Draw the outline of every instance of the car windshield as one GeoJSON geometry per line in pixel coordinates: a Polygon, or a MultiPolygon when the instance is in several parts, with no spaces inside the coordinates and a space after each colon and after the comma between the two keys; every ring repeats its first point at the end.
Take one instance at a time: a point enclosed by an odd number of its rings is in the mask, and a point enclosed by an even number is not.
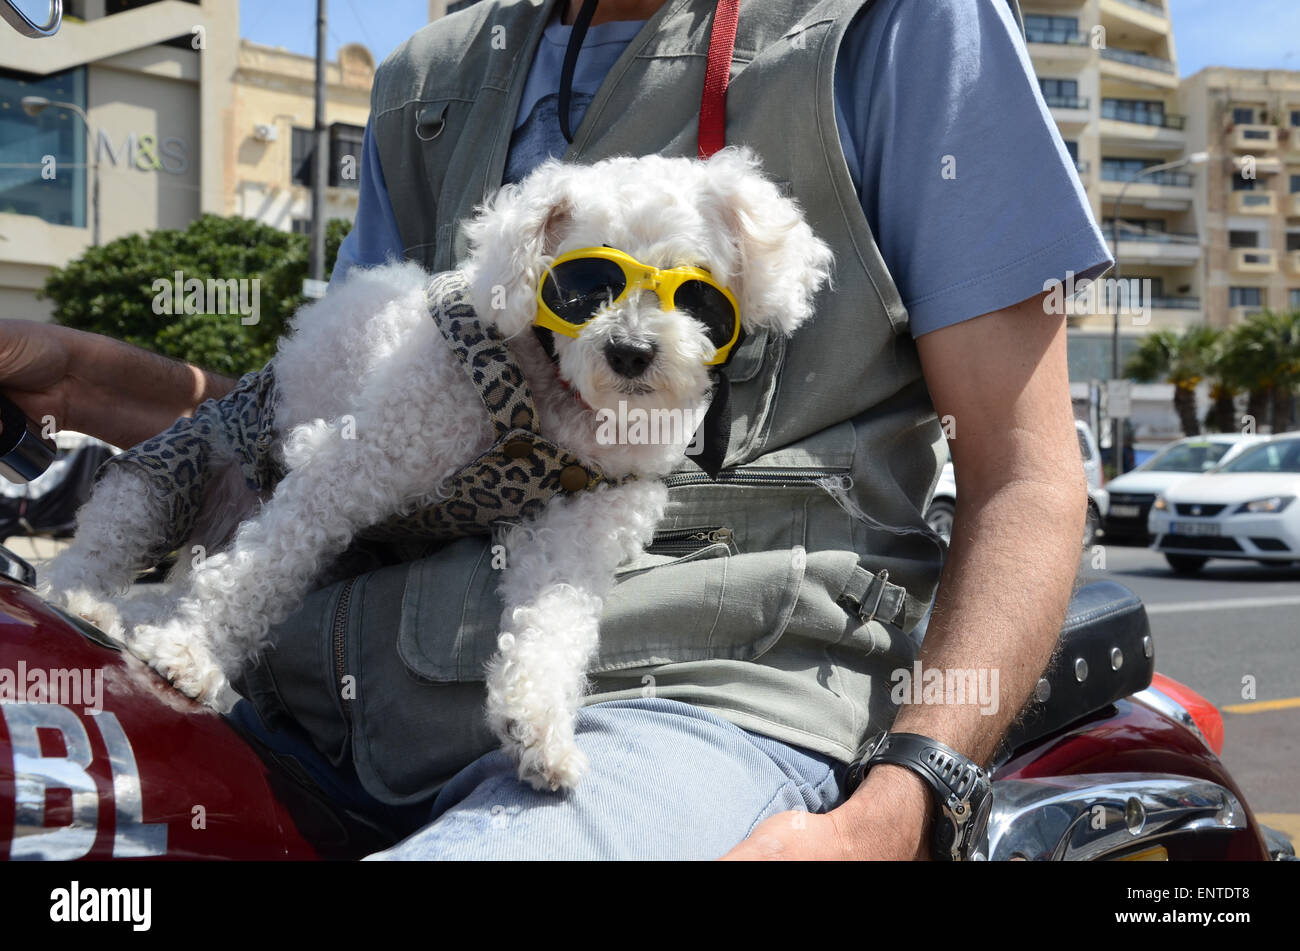
{"type": "Polygon", "coordinates": [[[1148,471],[1159,471],[1197,473],[1204,472],[1219,461],[1229,450],[1232,444],[1224,442],[1200,441],[1176,443],[1149,460],[1142,468],[1148,471]]]}
{"type": "Polygon", "coordinates": [[[1290,439],[1258,445],[1250,449],[1218,470],[1223,473],[1237,472],[1286,473],[1300,473],[1300,439],[1290,439]]]}

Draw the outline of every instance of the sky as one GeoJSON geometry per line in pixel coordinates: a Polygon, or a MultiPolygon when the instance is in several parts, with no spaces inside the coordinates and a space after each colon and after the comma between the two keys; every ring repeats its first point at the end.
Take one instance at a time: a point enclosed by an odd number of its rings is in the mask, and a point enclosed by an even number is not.
{"type": "MultiPolygon", "coordinates": [[[[1209,65],[1255,68],[1283,68],[1300,70],[1300,0],[1169,0],[1180,72],[1187,76],[1209,65]]],[[[332,60],[339,46],[351,41],[366,44],[378,62],[427,21],[427,0],[329,0],[329,55],[332,60]]],[[[309,55],[314,52],[315,0],[240,0],[241,34],[251,40],[309,55]]],[[[907,0],[918,4],[932,0],[907,0]]]]}

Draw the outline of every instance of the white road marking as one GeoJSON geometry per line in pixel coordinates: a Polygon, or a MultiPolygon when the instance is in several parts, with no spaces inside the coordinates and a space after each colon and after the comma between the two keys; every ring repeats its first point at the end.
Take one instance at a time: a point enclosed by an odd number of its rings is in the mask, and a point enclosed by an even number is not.
{"type": "Polygon", "coordinates": [[[1300,606],[1300,597],[1267,597],[1179,602],[1175,603],[1147,604],[1146,609],[1148,615],[1216,610],[1280,607],[1285,606],[1300,606]]]}

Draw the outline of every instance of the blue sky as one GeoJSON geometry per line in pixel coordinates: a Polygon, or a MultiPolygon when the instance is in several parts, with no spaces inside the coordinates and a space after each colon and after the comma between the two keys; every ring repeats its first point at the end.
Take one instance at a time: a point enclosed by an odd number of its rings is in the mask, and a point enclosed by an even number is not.
{"type": "MultiPolygon", "coordinates": [[[[1186,76],[1208,65],[1300,70],[1300,0],[1170,0],[1180,71],[1186,76]]],[[[427,20],[427,0],[329,0],[329,53],[332,59],[338,47],[346,42],[362,42],[381,60],[427,20]]],[[[315,0],[240,0],[241,35],[260,43],[281,46],[308,55],[314,52],[314,22],[315,0]]]]}
{"type": "Polygon", "coordinates": [[[1181,74],[1188,75],[1210,65],[1252,68],[1279,68],[1300,70],[1300,0],[1170,0],[1175,45],[1181,74]]]}

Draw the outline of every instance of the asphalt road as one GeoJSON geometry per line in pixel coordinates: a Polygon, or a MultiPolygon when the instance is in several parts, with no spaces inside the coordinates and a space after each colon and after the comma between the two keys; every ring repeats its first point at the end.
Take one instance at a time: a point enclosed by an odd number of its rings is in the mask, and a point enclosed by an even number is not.
{"type": "Polygon", "coordinates": [[[1211,560],[1197,577],[1178,577],[1169,570],[1163,556],[1146,549],[1105,544],[1103,539],[1099,551],[1087,552],[1081,562],[1080,581],[1111,579],[1135,591],[1146,605],[1155,644],[1157,670],[1195,689],[1220,709],[1224,720],[1225,741],[1222,759],[1242,789],[1250,805],[1265,823],[1287,832],[1300,849],[1300,567],[1270,568],[1250,562],[1211,560]],[[1253,677],[1254,697],[1244,692],[1253,677]]]}

